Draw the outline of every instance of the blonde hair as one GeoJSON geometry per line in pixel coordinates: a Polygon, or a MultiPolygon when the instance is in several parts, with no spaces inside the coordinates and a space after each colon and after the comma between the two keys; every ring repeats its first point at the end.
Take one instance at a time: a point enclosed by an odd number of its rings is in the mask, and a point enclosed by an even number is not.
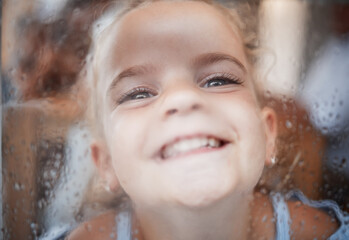
{"type": "MultiPolygon", "coordinates": [[[[99,109],[98,104],[100,103],[97,88],[98,90],[98,77],[96,69],[97,58],[98,52],[99,54],[100,42],[108,33],[110,28],[126,14],[132,10],[142,7],[153,2],[166,1],[187,1],[185,0],[131,0],[129,1],[119,1],[114,3],[115,5],[110,7],[108,11],[101,18],[95,22],[92,33],[92,44],[88,58],[87,56],[85,67],[81,75],[82,80],[87,82],[90,97],[87,106],[87,121],[94,137],[103,139],[103,125],[98,113],[99,109]]],[[[244,45],[244,50],[252,70],[255,68],[258,58],[258,48],[257,27],[256,14],[252,14],[252,10],[249,4],[234,2],[236,3],[220,4],[210,0],[191,0],[207,3],[215,8],[228,18],[229,23],[236,27],[244,45]]],[[[258,90],[256,94],[258,99],[258,90]]],[[[254,75],[253,70],[251,75],[254,75]]]]}

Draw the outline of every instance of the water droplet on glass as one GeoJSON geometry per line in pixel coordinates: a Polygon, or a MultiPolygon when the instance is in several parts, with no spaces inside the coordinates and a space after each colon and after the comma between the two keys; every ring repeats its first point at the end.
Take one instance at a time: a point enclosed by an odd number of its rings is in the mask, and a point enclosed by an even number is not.
{"type": "Polygon", "coordinates": [[[38,226],[38,224],[33,222],[33,223],[30,224],[30,226],[32,229],[36,229],[38,226]]]}
{"type": "Polygon", "coordinates": [[[265,214],[262,219],[263,224],[265,221],[266,223],[267,217],[265,214]]]}
{"type": "Polygon", "coordinates": [[[50,175],[52,178],[56,178],[57,176],[57,171],[52,169],[51,171],[50,169],[50,175]]]}
{"type": "Polygon", "coordinates": [[[271,97],[271,92],[268,90],[266,90],[264,94],[264,95],[267,99],[271,97]]]}
{"type": "Polygon", "coordinates": [[[92,226],[90,224],[86,224],[88,225],[85,225],[86,230],[89,232],[93,231],[92,230],[92,226]]]}
{"type": "Polygon", "coordinates": [[[18,191],[22,190],[20,183],[15,183],[14,186],[14,190],[18,191]]]}
{"type": "Polygon", "coordinates": [[[339,164],[339,168],[345,168],[346,164],[346,160],[344,157],[341,161],[340,166],[339,164]]]}
{"type": "Polygon", "coordinates": [[[329,131],[327,127],[323,127],[322,130],[323,135],[324,134],[328,134],[329,131]]]}

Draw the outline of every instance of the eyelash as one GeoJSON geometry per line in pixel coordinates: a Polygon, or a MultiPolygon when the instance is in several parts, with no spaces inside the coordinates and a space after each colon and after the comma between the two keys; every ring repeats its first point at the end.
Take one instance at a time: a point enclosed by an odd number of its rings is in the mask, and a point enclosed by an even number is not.
{"type": "Polygon", "coordinates": [[[225,81],[225,83],[221,85],[217,86],[210,86],[213,87],[220,87],[220,86],[233,84],[234,85],[242,85],[243,83],[243,81],[239,78],[235,76],[228,73],[219,73],[212,75],[207,78],[206,77],[200,85],[200,87],[207,88],[209,88],[209,86],[204,86],[207,84],[211,81],[215,80],[216,81],[221,80],[225,81]]]}
{"type": "MultiPolygon", "coordinates": [[[[219,73],[212,75],[207,78],[204,79],[200,85],[200,87],[205,88],[218,87],[226,85],[242,85],[243,81],[239,78],[233,75],[226,73],[219,73]],[[224,83],[218,86],[204,86],[207,84],[211,81],[218,81],[223,79],[224,83]]],[[[123,94],[122,95],[116,103],[121,104],[127,101],[137,100],[135,97],[139,94],[143,93],[144,94],[150,94],[150,96],[144,98],[146,98],[156,96],[157,94],[154,90],[144,87],[137,87],[123,94]]]]}
{"type": "Polygon", "coordinates": [[[122,95],[117,102],[119,103],[117,104],[121,104],[127,101],[134,100],[138,100],[136,99],[131,99],[134,97],[138,94],[143,93],[148,94],[152,94],[150,95],[155,96],[158,94],[155,91],[145,87],[137,87],[139,88],[135,88],[123,94],[122,95]]]}

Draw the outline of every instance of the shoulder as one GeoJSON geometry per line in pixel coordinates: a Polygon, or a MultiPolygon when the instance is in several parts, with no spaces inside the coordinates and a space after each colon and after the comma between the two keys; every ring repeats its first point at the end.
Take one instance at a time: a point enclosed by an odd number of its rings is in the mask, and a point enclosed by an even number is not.
{"type": "Polygon", "coordinates": [[[109,211],[79,225],[76,229],[71,232],[67,238],[69,240],[82,240],[87,239],[91,240],[112,239],[116,239],[116,225],[117,211],[109,211]]]}
{"type": "MultiPolygon", "coordinates": [[[[280,194],[276,194],[272,197],[273,199],[274,211],[280,211],[280,208],[274,206],[277,205],[283,205],[279,203],[283,201],[288,217],[289,231],[290,237],[297,239],[326,239],[335,233],[339,227],[339,219],[341,212],[336,204],[330,201],[312,201],[307,198],[299,191],[292,191],[285,196],[285,197],[280,194]],[[334,211],[335,209],[338,214],[334,211]]],[[[286,216],[278,213],[277,213],[273,215],[277,217],[279,216],[284,217],[286,216]]]]}
{"type": "Polygon", "coordinates": [[[349,227],[348,222],[349,218],[347,213],[343,212],[335,202],[330,200],[313,201],[308,199],[299,191],[295,191],[288,194],[287,198],[291,200],[288,204],[289,211],[292,217],[292,226],[295,234],[298,233],[309,238],[326,238],[331,237],[337,239],[349,239],[349,227]]]}
{"type": "Polygon", "coordinates": [[[339,227],[339,222],[338,224],[337,218],[329,213],[317,208],[315,208],[304,203],[299,200],[295,201],[288,201],[287,203],[290,214],[291,226],[291,236],[297,239],[326,239],[336,232],[339,227]]]}
{"type": "MultiPolygon", "coordinates": [[[[289,219],[281,219],[284,221],[288,221],[290,225],[290,237],[293,239],[326,239],[335,233],[339,227],[339,223],[337,217],[329,211],[324,211],[322,207],[316,206],[300,200],[295,199],[285,200],[289,197],[284,198],[282,196],[275,201],[281,201],[286,207],[289,217],[289,219]]],[[[267,239],[273,239],[276,234],[276,222],[278,221],[277,217],[283,217],[288,216],[275,212],[275,205],[268,195],[257,193],[255,193],[254,198],[251,215],[253,228],[256,236],[262,236],[267,239]]]]}

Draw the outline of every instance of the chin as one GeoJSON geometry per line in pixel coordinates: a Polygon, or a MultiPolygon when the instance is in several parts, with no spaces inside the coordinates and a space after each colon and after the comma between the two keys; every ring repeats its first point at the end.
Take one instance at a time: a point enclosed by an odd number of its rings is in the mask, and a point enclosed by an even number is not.
{"type": "Polygon", "coordinates": [[[234,191],[234,186],[231,184],[229,185],[226,183],[215,181],[209,183],[206,181],[204,181],[200,184],[188,183],[180,189],[174,193],[175,204],[180,207],[186,207],[190,209],[199,209],[206,208],[212,206],[231,195],[234,191]]]}

